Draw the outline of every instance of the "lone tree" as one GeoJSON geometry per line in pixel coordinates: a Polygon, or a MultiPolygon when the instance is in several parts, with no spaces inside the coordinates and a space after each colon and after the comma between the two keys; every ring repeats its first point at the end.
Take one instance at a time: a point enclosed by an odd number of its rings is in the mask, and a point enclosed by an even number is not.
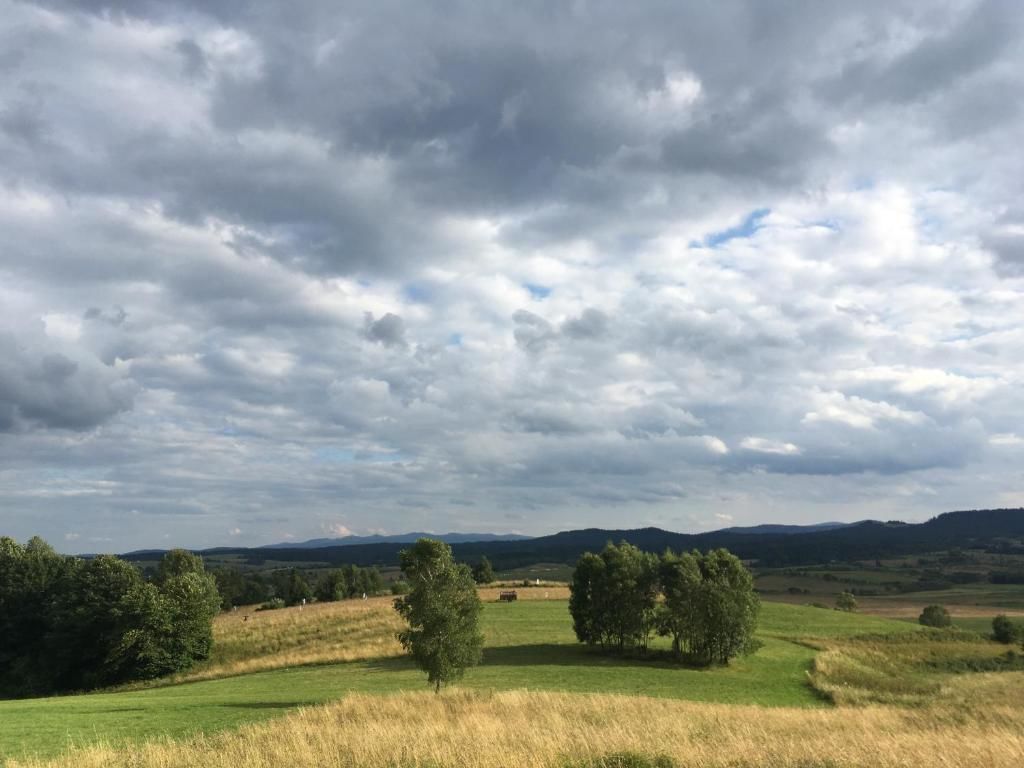
{"type": "Polygon", "coordinates": [[[854,595],[849,592],[846,591],[839,593],[836,599],[835,608],[838,610],[848,612],[853,612],[857,610],[857,601],[854,595]]]}
{"type": "Polygon", "coordinates": [[[925,607],[919,617],[919,625],[938,628],[949,628],[952,624],[952,619],[947,609],[939,605],[930,605],[925,607]]]}
{"type": "Polygon", "coordinates": [[[409,593],[393,601],[395,609],[408,623],[408,628],[398,633],[398,639],[420,668],[427,672],[429,682],[438,693],[442,685],[461,678],[466,668],[477,665],[482,658],[483,636],[479,628],[479,617],[482,607],[469,566],[454,563],[451,549],[446,543],[422,537],[410,548],[400,552],[401,571],[410,588],[409,593]]]}
{"type": "Polygon", "coordinates": [[[478,584],[488,584],[494,581],[495,577],[492,565],[486,556],[482,556],[480,561],[472,567],[472,573],[474,581],[478,584]]]}

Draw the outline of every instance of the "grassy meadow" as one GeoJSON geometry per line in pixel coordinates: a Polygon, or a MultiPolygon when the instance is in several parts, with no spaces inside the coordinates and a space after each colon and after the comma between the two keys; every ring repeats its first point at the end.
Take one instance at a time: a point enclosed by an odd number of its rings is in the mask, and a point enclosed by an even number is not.
{"type": "Polygon", "coordinates": [[[459,687],[436,697],[426,691],[425,676],[403,657],[393,634],[399,625],[388,597],[263,612],[238,611],[217,617],[215,655],[185,677],[118,691],[0,703],[0,753],[16,766],[53,759],[56,765],[504,765],[491,750],[473,749],[481,738],[510,751],[516,765],[551,765],[623,751],[667,755],[680,765],[825,765],[806,761],[808,733],[824,728],[828,739],[853,740],[838,765],[856,765],[878,738],[864,730],[884,721],[882,741],[891,752],[880,764],[954,765],[932,747],[936,762],[900,763],[924,743],[929,718],[951,717],[955,707],[975,706],[985,722],[962,716],[956,754],[1001,766],[1020,745],[1023,717],[1003,710],[1024,691],[1024,672],[964,675],[965,668],[1004,669],[998,660],[1006,649],[970,633],[933,637],[904,621],[783,603],[764,603],[758,635],[763,647],[723,668],[689,669],[655,654],[651,659],[603,657],[575,643],[563,584],[519,589],[518,603],[496,603],[498,588],[482,590],[486,644],[483,665],[469,671],[459,687]],[[770,743],[775,762],[746,763],[737,744],[770,743]],[[1017,730],[996,755],[978,728],[1001,735],[1017,730]],[[502,723],[515,724],[523,738],[502,735],[502,723]],[[1008,695],[994,709],[986,697],[1008,695]]]}

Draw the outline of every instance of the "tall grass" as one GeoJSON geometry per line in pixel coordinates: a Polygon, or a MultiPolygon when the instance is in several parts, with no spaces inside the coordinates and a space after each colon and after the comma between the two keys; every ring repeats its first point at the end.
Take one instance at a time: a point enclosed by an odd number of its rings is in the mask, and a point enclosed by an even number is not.
{"type": "Polygon", "coordinates": [[[528,692],[485,693],[454,690],[442,694],[412,693],[384,696],[355,695],[328,706],[300,710],[280,720],[244,727],[238,731],[180,742],[156,741],[126,750],[95,746],[76,751],[54,762],[12,762],[11,768],[65,768],[201,766],[209,768],[321,768],[344,766],[458,766],[468,768],[542,767],[601,763],[602,755],[660,756],[661,761],[682,767],[791,768],[866,766],[894,767],[973,766],[1019,768],[1024,756],[1024,674],[972,676],[957,706],[910,710],[892,707],[814,710],[704,704],[635,697],[528,692]],[[985,707],[969,706],[987,700],[985,707]]]}
{"type": "Polygon", "coordinates": [[[851,706],[871,704],[894,704],[908,706],[940,705],[962,688],[960,673],[989,670],[1008,671],[1024,669],[1024,660],[1015,654],[1007,654],[1005,646],[998,645],[975,633],[953,630],[923,630],[902,634],[856,636],[814,643],[819,649],[808,675],[812,686],[836,704],[851,706]]]}

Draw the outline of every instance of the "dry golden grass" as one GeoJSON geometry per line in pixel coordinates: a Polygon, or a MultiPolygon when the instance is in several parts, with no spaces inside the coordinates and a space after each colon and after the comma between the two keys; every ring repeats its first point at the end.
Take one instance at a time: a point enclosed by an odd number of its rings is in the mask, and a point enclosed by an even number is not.
{"type": "Polygon", "coordinates": [[[704,704],[636,697],[527,692],[484,693],[453,690],[442,694],[408,693],[385,696],[354,695],[332,705],[300,710],[282,719],[223,734],[177,742],[157,740],[129,750],[92,747],[73,752],[54,762],[13,762],[10,768],[66,768],[202,766],[206,768],[323,768],[343,766],[457,766],[467,768],[545,768],[622,752],[668,756],[679,766],[785,768],[878,766],[882,768],[912,766],[975,766],[1019,768],[1024,758],[1024,675],[1015,673],[966,677],[958,706],[908,710],[890,707],[814,710],[704,704]]]}
{"type": "Polygon", "coordinates": [[[376,598],[325,603],[268,611],[242,609],[218,616],[214,623],[214,652],[209,660],[170,680],[174,683],[218,678],[292,666],[353,661],[402,655],[402,649],[395,636],[403,624],[392,608],[392,597],[376,598]]]}
{"type": "MultiPolygon", "coordinates": [[[[404,626],[392,607],[393,597],[376,597],[365,600],[349,600],[267,611],[256,611],[255,606],[219,615],[214,622],[214,649],[211,658],[180,675],[156,681],[156,685],[213,679],[296,666],[355,661],[403,655],[395,634],[404,626]]],[[[568,600],[568,586],[558,583],[546,584],[540,586],[516,587],[519,600],[568,600]]],[[[492,586],[477,590],[484,602],[497,602],[500,592],[513,587],[492,586]]],[[[144,683],[134,687],[150,687],[154,683],[144,683]]]]}
{"type": "Polygon", "coordinates": [[[568,586],[563,583],[549,583],[541,582],[540,586],[523,587],[514,583],[510,583],[506,586],[499,584],[493,586],[481,587],[477,590],[482,602],[493,602],[498,601],[501,592],[511,590],[516,591],[518,600],[568,600],[570,595],[568,586]]]}

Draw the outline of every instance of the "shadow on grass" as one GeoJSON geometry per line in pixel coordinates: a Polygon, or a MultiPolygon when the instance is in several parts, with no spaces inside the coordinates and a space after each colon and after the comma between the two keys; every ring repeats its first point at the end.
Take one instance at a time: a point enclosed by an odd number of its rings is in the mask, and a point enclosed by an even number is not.
{"type": "MultiPolygon", "coordinates": [[[[552,644],[525,644],[512,646],[484,647],[482,666],[508,667],[527,666],[568,666],[618,668],[700,669],[711,669],[704,667],[694,667],[673,659],[666,652],[652,651],[645,655],[629,655],[621,656],[603,653],[599,650],[580,645],[552,644]]],[[[405,657],[372,660],[366,663],[365,668],[371,671],[380,673],[407,671],[416,668],[411,661],[405,657]]]]}
{"type": "Polygon", "coordinates": [[[307,701],[264,702],[241,702],[225,703],[218,705],[224,708],[239,709],[251,709],[255,710],[264,709],[291,709],[306,706],[313,706],[324,702],[317,700],[309,700],[307,701]]]}

